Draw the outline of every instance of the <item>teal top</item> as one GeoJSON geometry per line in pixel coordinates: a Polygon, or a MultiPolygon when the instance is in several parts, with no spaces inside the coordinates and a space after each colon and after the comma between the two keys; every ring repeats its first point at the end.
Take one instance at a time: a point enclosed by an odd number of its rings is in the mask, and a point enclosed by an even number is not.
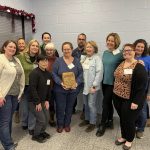
{"type": "Polygon", "coordinates": [[[111,51],[107,50],[105,50],[103,54],[102,60],[103,64],[103,72],[104,70],[103,77],[103,84],[112,85],[114,84],[114,72],[117,67],[123,60],[123,56],[121,51],[119,50],[120,52],[118,54],[114,55],[111,51]]]}

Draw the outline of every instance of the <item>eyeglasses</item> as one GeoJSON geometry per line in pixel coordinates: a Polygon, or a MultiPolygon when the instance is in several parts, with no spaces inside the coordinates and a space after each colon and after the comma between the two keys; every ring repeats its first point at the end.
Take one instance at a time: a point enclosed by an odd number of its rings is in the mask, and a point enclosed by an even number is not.
{"type": "Polygon", "coordinates": [[[123,53],[128,52],[129,53],[133,51],[134,50],[129,49],[127,50],[123,50],[123,53]]]}

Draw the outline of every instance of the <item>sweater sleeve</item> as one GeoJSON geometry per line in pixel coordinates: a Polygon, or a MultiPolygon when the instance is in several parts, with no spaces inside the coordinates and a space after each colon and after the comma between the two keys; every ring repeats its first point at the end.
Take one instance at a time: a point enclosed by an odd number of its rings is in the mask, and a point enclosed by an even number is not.
{"type": "Polygon", "coordinates": [[[60,58],[56,59],[55,63],[53,64],[52,75],[53,79],[55,82],[56,83],[59,85],[61,85],[62,80],[61,79],[58,74],[59,66],[59,60],[58,62],[59,59],[60,58]]]}
{"type": "Polygon", "coordinates": [[[30,91],[31,96],[33,99],[33,103],[37,105],[40,103],[40,99],[38,95],[37,89],[39,78],[37,73],[36,70],[34,70],[30,73],[29,77],[29,81],[30,91]]]}
{"type": "Polygon", "coordinates": [[[142,104],[143,104],[144,101],[146,97],[145,98],[146,94],[146,89],[147,77],[147,73],[144,66],[143,65],[138,63],[135,68],[133,72],[132,81],[132,86],[131,84],[132,89],[131,94],[132,102],[139,105],[142,104]]]}
{"type": "MultiPolygon", "coordinates": [[[[4,65],[1,59],[0,62],[0,78],[4,67],[4,65]]],[[[0,98],[4,98],[3,97],[1,86],[0,87],[0,98]]]]}
{"type": "Polygon", "coordinates": [[[93,84],[94,87],[99,86],[101,81],[102,81],[103,73],[103,67],[102,62],[99,56],[96,56],[96,63],[95,61],[96,65],[96,73],[95,78],[93,84]]]}
{"type": "Polygon", "coordinates": [[[76,81],[79,86],[82,82],[83,84],[83,69],[81,64],[79,60],[77,58],[77,62],[78,74],[76,81]]]}

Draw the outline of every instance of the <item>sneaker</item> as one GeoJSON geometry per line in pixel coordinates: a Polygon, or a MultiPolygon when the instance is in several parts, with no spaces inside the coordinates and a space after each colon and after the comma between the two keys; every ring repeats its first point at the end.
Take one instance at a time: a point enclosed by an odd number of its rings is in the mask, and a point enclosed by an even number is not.
{"type": "Polygon", "coordinates": [[[19,122],[20,124],[20,120],[19,113],[17,110],[14,114],[14,122],[18,124],[19,122]]]}
{"type": "Polygon", "coordinates": [[[136,138],[142,139],[144,136],[143,137],[143,132],[141,131],[137,131],[136,134],[136,138]]]}
{"type": "Polygon", "coordinates": [[[114,129],[113,120],[108,120],[105,125],[105,127],[110,129],[114,129]]]}
{"type": "Polygon", "coordinates": [[[105,125],[100,125],[96,133],[96,136],[99,137],[104,135],[106,129],[105,125]]]}
{"type": "Polygon", "coordinates": [[[44,132],[39,135],[43,136],[43,138],[50,139],[51,136],[49,136],[51,135],[45,132],[44,132]]]}
{"type": "Polygon", "coordinates": [[[83,121],[79,124],[79,127],[85,127],[83,126],[89,125],[89,121],[85,120],[83,121]]]}
{"type": "Polygon", "coordinates": [[[46,142],[46,138],[42,137],[44,136],[38,135],[36,136],[32,136],[32,140],[35,141],[40,142],[38,143],[42,143],[46,142]]]}
{"type": "Polygon", "coordinates": [[[93,124],[89,124],[89,126],[84,130],[88,133],[89,132],[91,132],[95,129],[95,125],[93,124]]]}

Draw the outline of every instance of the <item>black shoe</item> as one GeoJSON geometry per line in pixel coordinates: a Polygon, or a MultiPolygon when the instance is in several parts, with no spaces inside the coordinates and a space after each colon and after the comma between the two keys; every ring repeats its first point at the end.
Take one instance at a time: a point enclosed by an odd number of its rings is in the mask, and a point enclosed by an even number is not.
{"type": "Polygon", "coordinates": [[[29,130],[29,134],[32,135],[34,134],[34,130],[29,130]]]}
{"type": "Polygon", "coordinates": [[[105,125],[105,127],[110,129],[114,129],[113,120],[108,120],[105,125]]]}
{"type": "Polygon", "coordinates": [[[40,134],[43,138],[49,139],[51,137],[50,134],[49,134],[45,132],[44,132],[40,134]]]}
{"type": "Polygon", "coordinates": [[[105,125],[100,125],[96,133],[96,136],[99,137],[104,135],[106,129],[105,125]]]}
{"type": "Polygon", "coordinates": [[[115,141],[115,145],[116,145],[118,146],[123,144],[127,141],[125,140],[121,142],[117,140],[115,141]]]}
{"type": "Polygon", "coordinates": [[[40,143],[42,143],[46,142],[46,138],[43,137],[43,136],[37,135],[39,136],[32,136],[32,140],[36,141],[40,143]]]}
{"type": "Polygon", "coordinates": [[[24,130],[27,130],[28,128],[28,126],[22,126],[23,131],[24,130]]]}

